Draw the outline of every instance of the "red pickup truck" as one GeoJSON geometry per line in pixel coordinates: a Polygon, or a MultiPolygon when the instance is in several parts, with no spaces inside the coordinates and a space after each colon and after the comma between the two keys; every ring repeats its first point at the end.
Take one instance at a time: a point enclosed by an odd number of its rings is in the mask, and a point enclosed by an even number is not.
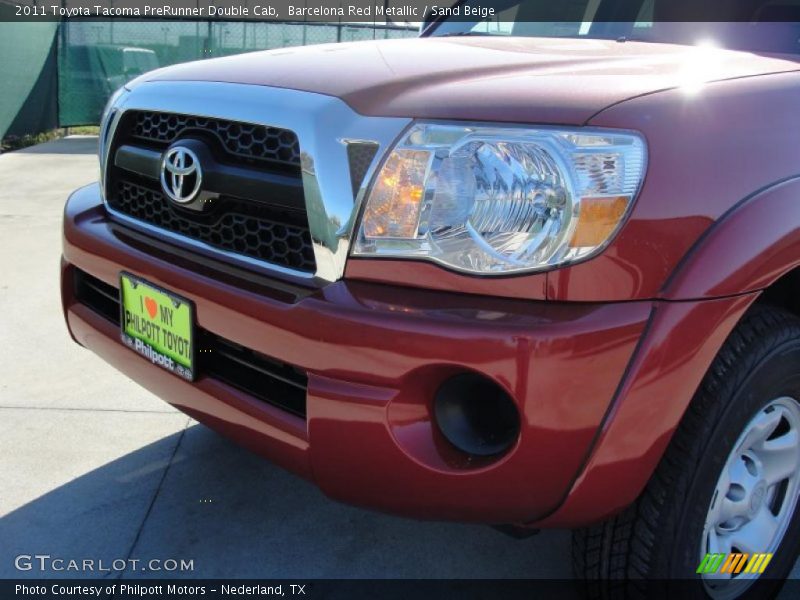
{"type": "Polygon", "coordinates": [[[523,17],[531,2],[504,2],[499,16],[488,21],[432,20],[420,38],[284,49],[173,66],[144,75],[116,93],[104,113],[100,137],[101,181],[75,192],[66,204],[61,287],[67,324],[74,339],[180,410],[316,484],[334,499],[415,517],[512,525],[518,529],[572,527],[576,570],[585,580],[625,579],[633,592],[653,580],[690,579],[700,596],[726,598],[780,584],[793,566],[800,542],[800,60],[797,23],[669,23],[642,18],[553,24],[523,17]]]}

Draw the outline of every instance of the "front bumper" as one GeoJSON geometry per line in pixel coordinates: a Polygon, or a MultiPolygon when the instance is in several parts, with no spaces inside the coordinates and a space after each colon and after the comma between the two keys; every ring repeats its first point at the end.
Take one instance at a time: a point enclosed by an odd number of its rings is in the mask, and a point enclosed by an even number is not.
{"type": "Polygon", "coordinates": [[[313,481],[327,494],[342,501],[417,517],[497,523],[530,522],[553,512],[564,500],[581,469],[650,315],[652,303],[561,304],[472,296],[343,280],[292,298],[279,283],[273,288],[229,273],[220,278],[208,264],[192,264],[192,256],[174,254],[157,244],[148,245],[109,219],[95,185],[76,191],[65,206],[62,281],[63,305],[69,329],[75,340],[169,403],[261,455],[313,481]],[[126,270],[194,301],[198,327],[307,372],[306,419],[263,402],[201,372],[197,382],[189,384],[151,364],[120,344],[118,327],[77,300],[72,283],[77,268],[117,288],[119,271],[126,270]],[[499,460],[474,463],[448,445],[432,421],[430,404],[436,389],[448,377],[464,371],[478,372],[502,386],[518,403],[522,424],[516,445],[499,460]]]}

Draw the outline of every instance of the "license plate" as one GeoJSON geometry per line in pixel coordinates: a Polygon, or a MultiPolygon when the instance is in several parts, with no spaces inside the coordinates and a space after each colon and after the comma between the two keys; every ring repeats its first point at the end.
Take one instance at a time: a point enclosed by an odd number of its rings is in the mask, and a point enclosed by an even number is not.
{"type": "Polygon", "coordinates": [[[194,332],[193,327],[194,321],[193,306],[190,301],[127,273],[120,273],[121,304],[121,338],[124,344],[153,363],[189,381],[193,381],[195,373],[194,332]]]}

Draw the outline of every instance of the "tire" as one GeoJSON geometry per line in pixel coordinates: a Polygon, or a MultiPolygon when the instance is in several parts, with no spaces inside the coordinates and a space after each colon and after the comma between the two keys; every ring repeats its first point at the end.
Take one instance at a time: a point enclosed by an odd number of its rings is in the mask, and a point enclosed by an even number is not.
{"type": "Polygon", "coordinates": [[[800,551],[800,513],[796,501],[800,477],[800,460],[794,451],[781,459],[797,461],[776,463],[771,453],[752,440],[767,430],[765,423],[779,422],[773,432],[764,434],[772,453],[777,439],[782,444],[795,440],[800,403],[800,319],[781,309],[757,304],[748,312],[729,337],[707,373],[646,488],[634,504],[606,522],[573,532],[572,548],[574,570],[589,598],[646,598],[658,597],[717,598],[737,597],[768,598],[778,594],[800,551]],[[696,573],[706,550],[722,549],[730,542],[732,552],[740,548],[734,545],[769,540],[776,548],[752,548],[751,552],[770,552],[774,555],[762,575],[749,583],[737,576],[730,585],[709,580],[696,573]],[[773,533],[771,522],[761,520],[765,510],[778,511],[776,520],[783,524],[773,533]],[[764,492],[766,483],[789,465],[786,483],[773,484],[764,492]],[[717,525],[705,530],[706,518],[717,525]]]}

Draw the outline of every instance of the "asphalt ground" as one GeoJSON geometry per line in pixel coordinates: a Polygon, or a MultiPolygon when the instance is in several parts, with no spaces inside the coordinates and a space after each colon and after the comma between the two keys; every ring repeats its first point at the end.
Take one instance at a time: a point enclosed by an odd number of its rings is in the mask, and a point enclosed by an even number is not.
{"type": "MultiPolygon", "coordinates": [[[[0,578],[37,577],[97,577],[98,572],[16,570],[15,557],[45,553],[55,558],[101,560],[107,565],[118,559],[193,560],[193,570],[167,573],[126,569],[123,577],[245,578],[570,578],[569,532],[551,530],[523,540],[513,539],[488,527],[409,520],[342,505],[327,498],[311,484],[242,449],[175,410],[70,340],[63,321],[58,291],[62,208],[70,191],[97,179],[96,137],[71,137],[0,156],[0,439],[0,578]]],[[[800,579],[800,564],[796,565],[792,577],[800,579]]]]}

